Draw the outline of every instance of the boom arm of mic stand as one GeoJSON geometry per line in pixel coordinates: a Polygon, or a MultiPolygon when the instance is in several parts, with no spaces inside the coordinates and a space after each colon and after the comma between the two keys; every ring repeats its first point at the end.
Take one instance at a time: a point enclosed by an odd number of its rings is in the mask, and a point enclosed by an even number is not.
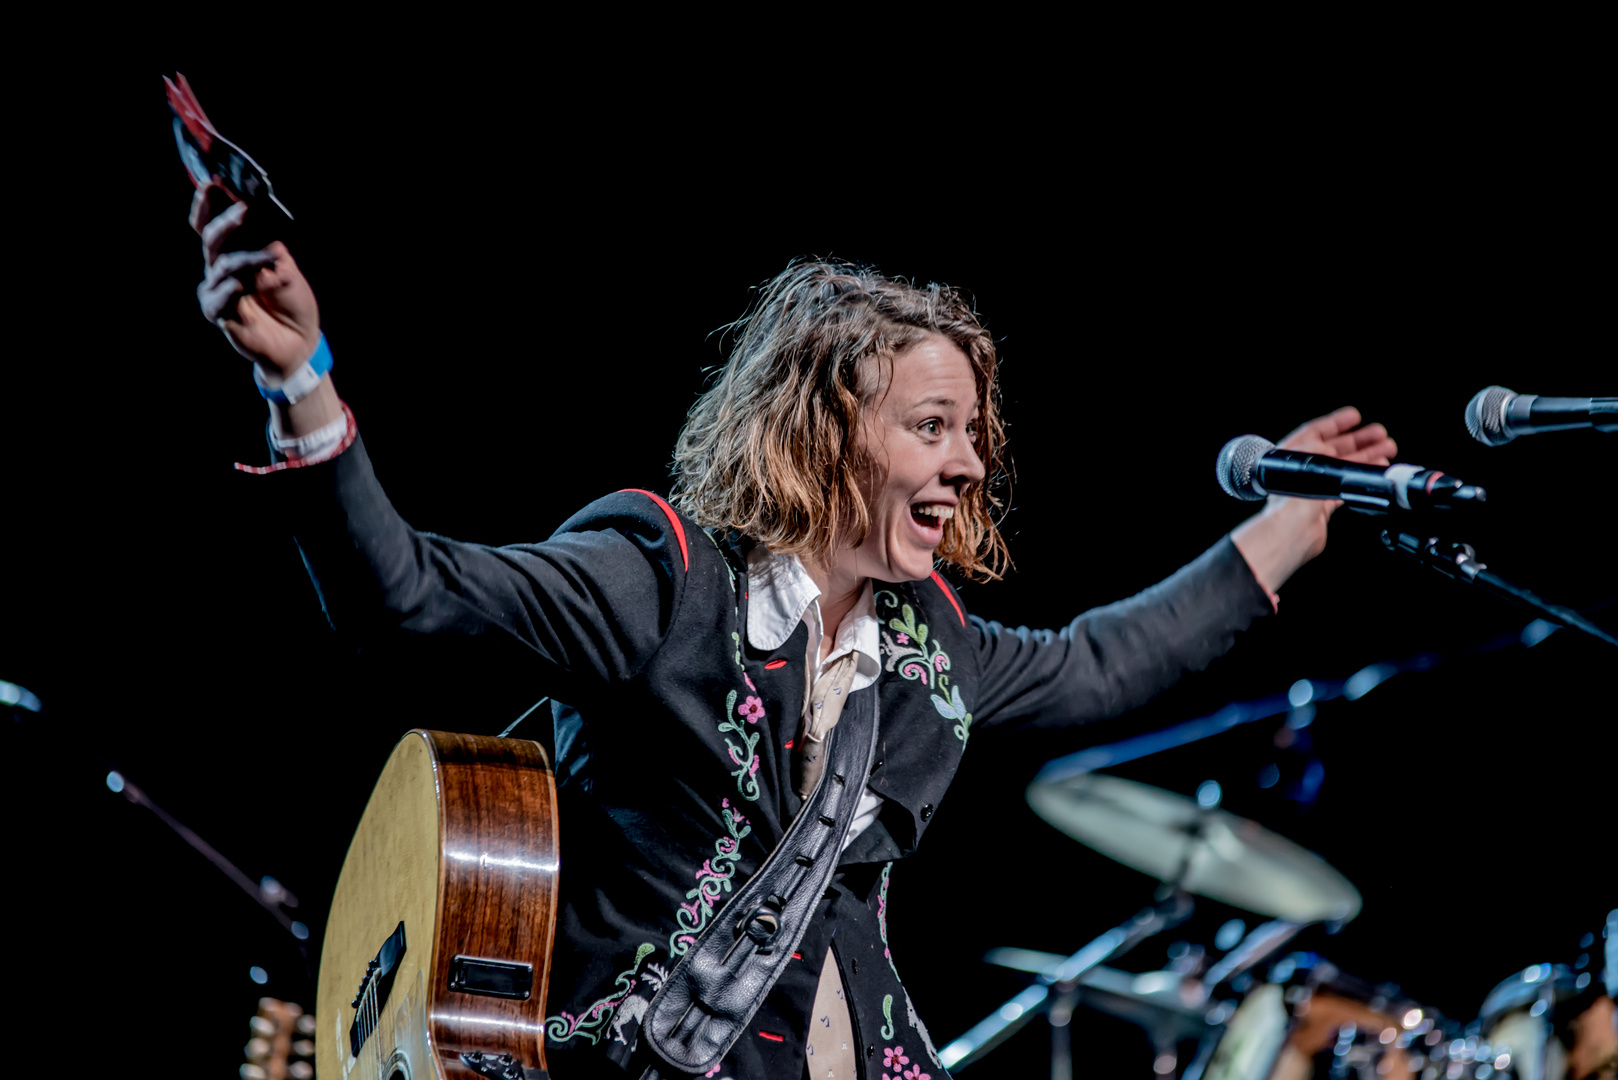
{"type": "Polygon", "coordinates": [[[1176,890],[1162,903],[1144,909],[1131,919],[1099,936],[1069,957],[1040,974],[1039,982],[1021,992],[941,1050],[938,1061],[947,1069],[961,1069],[973,1063],[1035,1016],[1049,1008],[1053,989],[1059,990],[1075,982],[1088,971],[1111,957],[1122,955],[1144,939],[1183,923],[1191,915],[1192,903],[1188,894],[1176,890]]]}
{"type": "Polygon", "coordinates": [[[1421,539],[1411,534],[1383,529],[1380,540],[1388,550],[1404,554],[1454,580],[1475,585],[1488,592],[1528,608],[1561,625],[1581,631],[1610,645],[1618,646],[1618,639],[1574,610],[1545,600],[1528,589],[1508,581],[1482,563],[1470,545],[1448,541],[1438,537],[1421,539]]]}

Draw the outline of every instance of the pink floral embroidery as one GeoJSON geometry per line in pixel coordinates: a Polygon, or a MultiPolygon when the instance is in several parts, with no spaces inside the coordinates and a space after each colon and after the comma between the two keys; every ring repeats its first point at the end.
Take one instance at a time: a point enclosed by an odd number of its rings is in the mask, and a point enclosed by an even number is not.
{"type": "Polygon", "coordinates": [[[737,709],[738,714],[745,718],[748,723],[756,723],[763,718],[765,711],[761,699],[755,695],[749,695],[737,709]]]}
{"type": "Polygon", "coordinates": [[[922,1071],[920,1065],[904,1070],[903,1076],[904,1080],[931,1080],[930,1075],[922,1071]]]}
{"type": "Polygon", "coordinates": [[[744,671],[744,680],[749,690],[754,691],[757,689],[755,685],[748,675],[744,671]]]}
{"type": "Polygon", "coordinates": [[[902,1045],[883,1049],[884,1057],[883,1068],[897,1071],[899,1066],[909,1063],[909,1058],[903,1054],[902,1045]]]}
{"type": "Polygon", "coordinates": [[[934,666],[936,671],[941,672],[944,670],[947,659],[943,654],[940,654],[934,658],[934,666]]]}
{"type": "Polygon", "coordinates": [[[896,639],[898,644],[904,645],[909,643],[910,641],[909,635],[901,632],[897,634],[896,639]]]}

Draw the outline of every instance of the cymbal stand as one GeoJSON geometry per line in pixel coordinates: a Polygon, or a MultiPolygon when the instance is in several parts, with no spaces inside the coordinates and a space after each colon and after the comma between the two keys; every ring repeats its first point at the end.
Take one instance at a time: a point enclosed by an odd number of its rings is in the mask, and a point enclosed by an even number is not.
{"type": "Polygon", "coordinates": [[[1070,1018],[1077,999],[1078,982],[1085,973],[1110,958],[1124,954],[1145,939],[1179,925],[1190,916],[1193,904],[1190,895],[1172,886],[1166,897],[1089,942],[1075,953],[1041,973],[1038,982],[1018,994],[940,1051],[939,1059],[946,1069],[959,1070],[975,1062],[1037,1015],[1046,1012],[1052,1025],[1052,1080],[1071,1080],[1070,1018]]]}
{"type": "Polygon", "coordinates": [[[1384,529],[1380,535],[1382,543],[1388,550],[1404,554],[1454,580],[1477,586],[1485,591],[1530,609],[1556,623],[1582,632],[1611,645],[1618,646],[1618,639],[1574,610],[1545,600],[1526,588],[1515,584],[1488,569],[1470,545],[1450,541],[1434,536],[1423,539],[1412,534],[1384,529]]]}

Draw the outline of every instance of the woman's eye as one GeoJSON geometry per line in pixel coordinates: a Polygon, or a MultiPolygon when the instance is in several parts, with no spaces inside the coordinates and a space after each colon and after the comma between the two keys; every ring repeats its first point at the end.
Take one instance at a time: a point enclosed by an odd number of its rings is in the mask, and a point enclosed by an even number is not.
{"type": "Polygon", "coordinates": [[[941,422],[935,419],[923,421],[921,426],[924,431],[931,435],[937,435],[941,433],[941,422]]]}

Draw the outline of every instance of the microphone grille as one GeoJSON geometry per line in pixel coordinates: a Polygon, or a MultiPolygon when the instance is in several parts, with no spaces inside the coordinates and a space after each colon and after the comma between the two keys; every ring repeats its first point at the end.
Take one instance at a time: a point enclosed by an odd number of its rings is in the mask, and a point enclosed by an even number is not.
{"type": "Polygon", "coordinates": [[[1506,429],[1505,418],[1506,408],[1517,395],[1509,389],[1499,386],[1490,386],[1480,391],[1469,401],[1465,413],[1466,428],[1473,438],[1489,446],[1499,446],[1511,441],[1514,435],[1506,429]]]}
{"type": "Polygon", "coordinates": [[[1259,436],[1250,434],[1231,439],[1221,450],[1216,461],[1216,475],[1221,488],[1230,496],[1245,501],[1256,501],[1264,499],[1266,495],[1258,488],[1255,475],[1257,463],[1266,454],[1275,448],[1273,443],[1259,436]]]}

